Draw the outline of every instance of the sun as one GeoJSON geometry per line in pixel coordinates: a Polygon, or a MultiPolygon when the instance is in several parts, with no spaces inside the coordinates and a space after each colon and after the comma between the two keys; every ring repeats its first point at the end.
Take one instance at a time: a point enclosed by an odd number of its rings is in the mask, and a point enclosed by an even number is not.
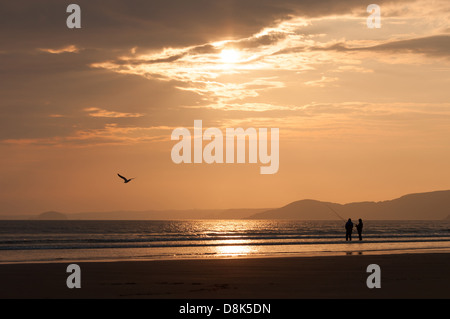
{"type": "Polygon", "coordinates": [[[230,64],[231,64],[235,63],[239,61],[240,55],[238,51],[234,49],[223,49],[220,54],[220,57],[223,63],[230,64]]]}

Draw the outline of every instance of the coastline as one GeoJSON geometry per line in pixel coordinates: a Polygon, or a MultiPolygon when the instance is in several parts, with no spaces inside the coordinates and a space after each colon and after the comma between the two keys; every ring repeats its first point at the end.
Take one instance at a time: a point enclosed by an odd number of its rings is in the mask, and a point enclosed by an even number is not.
{"type": "Polygon", "coordinates": [[[133,261],[209,259],[232,258],[272,258],[305,257],[337,256],[354,255],[368,255],[432,253],[450,253],[450,241],[446,240],[397,241],[389,242],[367,240],[362,242],[358,241],[334,243],[330,244],[324,243],[278,244],[227,244],[174,246],[144,247],[68,248],[46,249],[4,249],[0,257],[0,264],[46,263],[108,262],[133,261]]]}
{"type": "Polygon", "coordinates": [[[69,289],[66,285],[66,279],[70,274],[65,271],[70,262],[5,264],[0,264],[0,280],[2,284],[0,291],[0,299],[56,299],[65,298],[88,299],[118,298],[181,299],[222,299],[261,298],[265,299],[342,298],[356,299],[361,298],[431,298],[435,299],[450,298],[450,256],[449,252],[433,253],[404,253],[377,254],[365,255],[354,254],[342,256],[266,257],[209,258],[166,260],[112,261],[106,262],[77,262],[81,269],[81,289],[69,289]],[[367,268],[368,264],[378,264],[381,269],[381,288],[368,289],[366,282],[368,275],[367,268]]]}
{"type": "MultiPolygon", "coordinates": [[[[132,257],[128,256],[91,257],[85,258],[73,257],[69,257],[50,259],[32,259],[8,261],[4,261],[0,260],[0,265],[29,264],[43,264],[62,263],[66,264],[75,263],[86,263],[121,262],[156,261],[191,260],[216,259],[243,259],[254,258],[258,259],[271,258],[300,258],[323,257],[335,257],[355,255],[363,255],[367,256],[376,255],[389,255],[412,254],[433,254],[446,253],[450,254],[450,247],[416,248],[399,248],[371,250],[362,250],[357,246],[353,249],[348,243],[348,250],[330,251],[304,251],[273,253],[275,252],[247,254],[246,253],[216,254],[199,254],[195,255],[191,254],[181,255],[145,256],[132,257]]],[[[51,254],[54,255],[54,250],[51,254]]]]}

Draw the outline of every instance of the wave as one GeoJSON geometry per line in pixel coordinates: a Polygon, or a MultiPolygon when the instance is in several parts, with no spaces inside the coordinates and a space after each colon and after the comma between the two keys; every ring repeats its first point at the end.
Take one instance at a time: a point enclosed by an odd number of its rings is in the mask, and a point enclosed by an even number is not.
{"type": "Polygon", "coordinates": [[[204,241],[181,240],[179,241],[161,241],[157,242],[151,241],[112,241],[104,240],[72,242],[59,242],[49,243],[45,242],[27,243],[1,243],[0,250],[37,250],[82,249],[135,248],[157,248],[198,247],[237,246],[247,245],[249,246],[290,245],[333,245],[346,243],[350,244],[354,243],[363,244],[392,243],[407,243],[446,242],[450,242],[450,237],[398,237],[391,238],[375,237],[361,241],[357,240],[349,242],[343,241],[342,237],[336,237],[320,238],[320,240],[300,240],[293,241],[292,239],[282,240],[271,238],[275,240],[244,240],[204,241]]]}

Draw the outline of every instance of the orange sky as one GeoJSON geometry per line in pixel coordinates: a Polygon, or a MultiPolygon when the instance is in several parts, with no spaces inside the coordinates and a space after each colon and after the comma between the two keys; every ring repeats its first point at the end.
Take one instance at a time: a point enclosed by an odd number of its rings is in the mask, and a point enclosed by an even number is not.
{"type": "Polygon", "coordinates": [[[82,29],[69,30],[65,25],[66,5],[57,1],[1,3],[0,12],[8,13],[1,20],[1,106],[0,163],[3,167],[0,180],[0,214],[31,213],[54,210],[70,213],[88,211],[208,208],[278,207],[296,200],[308,198],[339,202],[391,199],[407,193],[450,189],[450,22],[448,1],[380,1],[382,28],[370,30],[366,24],[368,13],[360,1],[210,1],[108,1],[108,7],[102,1],[78,1],[82,11],[82,29]],[[272,175],[260,175],[260,164],[174,164],[171,159],[171,133],[177,126],[193,130],[194,120],[203,120],[203,128],[280,128],[279,171],[272,175]],[[117,177],[117,173],[137,178],[126,185],[117,177]]]}

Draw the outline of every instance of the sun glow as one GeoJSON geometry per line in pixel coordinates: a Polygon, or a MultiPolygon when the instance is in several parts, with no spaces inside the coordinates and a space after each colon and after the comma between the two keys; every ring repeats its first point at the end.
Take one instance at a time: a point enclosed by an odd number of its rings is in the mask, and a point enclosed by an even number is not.
{"type": "Polygon", "coordinates": [[[225,49],[221,51],[220,56],[221,59],[223,63],[231,64],[235,63],[239,61],[240,55],[238,51],[234,49],[225,49]]]}

